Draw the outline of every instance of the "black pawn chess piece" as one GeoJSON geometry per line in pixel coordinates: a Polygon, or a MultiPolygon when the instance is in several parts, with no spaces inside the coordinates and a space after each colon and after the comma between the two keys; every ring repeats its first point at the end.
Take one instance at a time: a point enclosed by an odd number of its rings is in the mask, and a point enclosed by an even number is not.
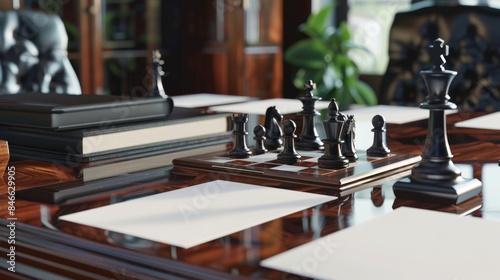
{"type": "Polygon", "coordinates": [[[265,147],[269,150],[276,150],[282,148],[283,144],[282,138],[283,132],[280,124],[283,118],[279,111],[275,106],[270,106],[266,111],[265,116],[265,120],[264,124],[266,131],[266,138],[264,142],[265,147]]]}
{"type": "Polygon", "coordinates": [[[305,85],[306,96],[297,98],[303,103],[303,110],[298,114],[303,116],[303,121],[302,130],[298,138],[296,145],[297,149],[302,150],[324,150],[324,144],[320,139],[316,129],[315,122],[315,117],[320,114],[315,108],[315,102],[322,99],[313,95],[312,91],[316,88],[316,84],[309,80],[305,85]]]}
{"type": "Polygon", "coordinates": [[[387,146],[386,134],[385,123],[385,119],[380,115],[375,115],[372,119],[373,130],[370,130],[374,133],[373,144],[366,152],[368,156],[381,157],[386,156],[391,152],[387,146]]]}
{"type": "Polygon", "coordinates": [[[346,120],[345,123],[344,127],[345,133],[343,137],[344,143],[343,145],[342,143],[341,149],[342,155],[346,157],[349,161],[350,162],[356,162],[359,158],[359,157],[356,151],[355,144],[355,131],[356,129],[355,124],[355,120],[353,115],[349,115],[346,120]]]}
{"type": "Polygon", "coordinates": [[[433,65],[432,69],[420,73],[424,80],[428,91],[427,100],[420,104],[420,108],[429,110],[428,131],[424,147],[421,155],[422,160],[413,167],[410,176],[400,180],[393,185],[393,189],[397,198],[406,198],[450,204],[458,204],[476,196],[481,192],[482,184],[478,179],[466,179],[461,176],[461,171],[452,161],[452,156],[447,137],[446,118],[444,111],[457,108],[456,104],[449,102],[448,88],[457,72],[444,69],[443,64],[447,61],[443,58],[448,54],[448,48],[441,39],[436,39],[431,46],[429,50],[433,65]]]}
{"type": "Polygon", "coordinates": [[[295,151],[295,139],[297,136],[295,135],[296,125],[294,121],[288,119],[283,122],[283,131],[284,135],[283,136],[284,140],[283,149],[277,156],[278,161],[282,163],[288,164],[292,164],[298,162],[302,156],[295,151]]]}
{"type": "Polygon", "coordinates": [[[257,125],[254,129],[254,137],[255,143],[254,154],[258,155],[259,154],[263,154],[267,153],[268,150],[265,148],[264,143],[265,139],[266,139],[265,135],[266,131],[265,127],[261,125],[257,125]]]}
{"type": "Polygon", "coordinates": [[[326,152],[318,160],[318,165],[320,168],[333,169],[339,169],[347,167],[349,164],[349,160],[344,157],[341,152],[341,146],[343,142],[341,138],[344,124],[344,120],[339,113],[339,108],[337,103],[335,99],[332,99],[330,103],[328,108],[329,112],[329,119],[324,121],[323,122],[326,134],[326,139],[322,140],[325,145],[324,151],[326,152]]]}
{"type": "Polygon", "coordinates": [[[248,133],[245,127],[248,120],[248,114],[232,114],[232,118],[235,128],[233,131],[234,145],[232,150],[228,152],[230,158],[247,158],[251,156],[252,152],[247,146],[246,141],[246,137],[248,133]]]}

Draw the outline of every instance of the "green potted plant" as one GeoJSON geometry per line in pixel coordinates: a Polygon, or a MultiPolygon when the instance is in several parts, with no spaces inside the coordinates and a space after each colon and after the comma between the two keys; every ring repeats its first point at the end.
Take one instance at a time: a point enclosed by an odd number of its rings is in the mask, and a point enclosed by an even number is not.
{"type": "Polygon", "coordinates": [[[308,35],[308,38],[299,41],[289,47],[285,52],[284,57],[285,61],[297,67],[298,68],[293,81],[296,88],[303,89],[306,81],[311,80],[316,83],[316,90],[315,94],[325,100],[336,99],[340,107],[344,108],[353,103],[369,105],[373,105],[377,104],[376,94],[370,86],[359,79],[359,74],[358,67],[348,55],[349,51],[356,49],[368,50],[352,43],[349,28],[344,21],[337,29],[329,24],[329,19],[333,11],[333,5],[327,5],[318,12],[310,15],[305,23],[300,26],[302,32],[308,35]]]}

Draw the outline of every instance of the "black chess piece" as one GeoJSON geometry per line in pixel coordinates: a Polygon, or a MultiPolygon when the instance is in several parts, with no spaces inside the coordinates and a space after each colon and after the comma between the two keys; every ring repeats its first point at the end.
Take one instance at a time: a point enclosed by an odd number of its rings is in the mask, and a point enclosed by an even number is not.
{"type": "Polygon", "coordinates": [[[296,123],[292,120],[288,119],[283,122],[283,131],[284,135],[283,136],[284,140],[283,149],[277,156],[278,161],[282,163],[288,164],[292,164],[300,161],[301,155],[296,152],[295,145],[295,139],[297,136],[295,135],[296,127],[296,123]]]}
{"type": "Polygon", "coordinates": [[[338,104],[335,99],[332,99],[330,103],[328,108],[329,112],[329,119],[324,121],[323,122],[326,134],[326,139],[323,140],[325,147],[324,149],[325,153],[318,160],[318,165],[320,168],[333,169],[338,169],[347,167],[349,164],[349,160],[344,157],[341,152],[341,146],[344,141],[341,138],[344,124],[344,120],[339,113],[339,109],[338,104]]]}
{"type": "Polygon", "coordinates": [[[232,150],[228,152],[230,158],[247,158],[251,156],[252,152],[247,146],[246,141],[246,137],[248,133],[245,127],[248,120],[248,114],[233,114],[232,119],[235,126],[233,131],[234,145],[232,150]]]}
{"type": "Polygon", "coordinates": [[[406,198],[436,202],[447,204],[458,204],[476,196],[481,192],[482,184],[478,179],[466,179],[461,176],[461,171],[452,161],[452,156],[447,136],[446,123],[446,116],[444,111],[457,108],[456,104],[449,102],[448,88],[457,72],[444,69],[443,65],[446,61],[444,57],[448,55],[448,48],[442,39],[436,39],[430,47],[430,54],[433,65],[432,69],[420,72],[428,91],[427,100],[420,104],[420,108],[429,110],[428,131],[424,147],[421,155],[422,160],[413,167],[410,176],[400,180],[393,185],[394,194],[399,198],[406,198]]]}
{"type": "Polygon", "coordinates": [[[375,115],[372,119],[373,130],[370,130],[374,133],[373,144],[366,152],[368,156],[381,157],[386,156],[390,153],[390,149],[387,147],[386,132],[385,125],[386,127],[385,119],[380,115],[375,115]]]}
{"type": "Polygon", "coordinates": [[[320,114],[315,108],[315,102],[322,99],[313,95],[312,91],[316,88],[316,84],[309,80],[305,85],[306,96],[297,98],[302,102],[303,106],[303,110],[298,114],[303,116],[302,130],[298,138],[296,145],[297,149],[302,150],[324,150],[324,144],[320,139],[316,129],[315,122],[315,117],[320,114]]]}
{"type": "Polygon", "coordinates": [[[266,110],[265,117],[265,121],[264,125],[266,130],[266,138],[264,142],[265,147],[269,150],[276,150],[282,148],[283,144],[282,138],[283,132],[280,124],[283,118],[279,111],[275,106],[271,106],[266,110]]]}
{"type": "Polygon", "coordinates": [[[253,138],[256,142],[254,150],[254,154],[258,155],[259,154],[264,154],[268,152],[264,145],[266,131],[265,127],[261,125],[257,125],[254,129],[254,138],[253,138]]]}
{"type": "Polygon", "coordinates": [[[153,66],[152,77],[152,82],[148,97],[162,97],[166,99],[168,97],[164,89],[162,81],[162,76],[166,75],[165,74],[161,66],[165,63],[164,62],[161,58],[161,54],[158,50],[154,50],[152,53],[152,62],[153,66]]]}
{"type": "Polygon", "coordinates": [[[344,144],[342,144],[341,149],[342,155],[346,157],[349,161],[350,162],[356,162],[359,158],[359,157],[356,151],[355,144],[355,129],[356,131],[354,115],[349,115],[346,120],[345,123],[344,127],[345,133],[343,136],[344,144]]]}

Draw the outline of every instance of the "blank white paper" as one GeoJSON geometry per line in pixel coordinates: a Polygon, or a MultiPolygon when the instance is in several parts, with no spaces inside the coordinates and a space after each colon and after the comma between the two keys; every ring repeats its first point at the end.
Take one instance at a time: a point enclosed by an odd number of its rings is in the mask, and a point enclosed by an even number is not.
{"type": "Polygon", "coordinates": [[[472,217],[464,217],[448,213],[402,207],[380,217],[361,224],[326,236],[267,259],[261,262],[262,266],[316,279],[382,279],[387,280],[396,279],[435,280],[452,279],[500,279],[500,222],[491,221],[472,217]]]}
{"type": "MultiPolygon", "coordinates": [[[[275,98],[273,99],[267,99],[248,102],[241,104],[235,104],[216,106],[210,107],[209,110],[219,112],[242,113],[251,114],[264,115],[268,107],[274,106],[278,109],[281,114],[285,114],[296,113],[301,112],[303,104],[300,100],[296,99],[275,98]]],[[[316,111],[317,110],[328,108],[330,101],[317,101],[315,104],[316,111]]]]}
{"type": "Polygon", "coordinates": [[[470,128],[481,129],[500,130],[500,112],[494,112],[496,113],[491,113],[483,116],[471,119],[466,120],[455,124],[456,127],[470,128]]]}
{"type": "Polygon", "coordinates": [[[185,95],[175,96],[171,96],[174,102],[174,106],[179,107],[192,108],[207,107],[216,105],[246,102],[252,99],[246,96],[228,95],[223,94],[205,93],[198,93],[196,94],[185,95]]]}
{"type": "Polygon", "coordinates": [[[62,220],[111,231],[185,248],[189,248],[302,210],[336,199],[337,197],[309,193],[220,180],[205,183],[146,197],[62,216],[59,218],[62,220]]]}

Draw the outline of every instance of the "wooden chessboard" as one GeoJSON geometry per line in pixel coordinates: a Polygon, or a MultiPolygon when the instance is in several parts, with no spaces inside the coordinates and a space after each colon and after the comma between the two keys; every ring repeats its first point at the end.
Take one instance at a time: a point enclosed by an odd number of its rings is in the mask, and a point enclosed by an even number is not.
{"type": "Polygon", "coordinates": [[[350,163],[348,167],[340,169],[327,169],[319,168],[317,164],[318,158],[322,156],[324,152],[318,151],[299,151],[302,157],[300,161],[294,164],[284,164],[277,161],[277,152],[271,152],[242,159],[234,159],[229,157],[226,152],[205,155],[201,155],[175,159],[173,162],[174,168],[178,167],[245,176],[257,177],[266,180],[271,180],[288,181],[302,183],[312,183],[334,188],[341,189],[349,188],[364,183],[373,181],[407,171],[415,164],[420,161],[420,155],[397,153],[391,153],[385,157],[373,157],[367,156],[365,151],[358,151],[359,160],[354,163],[350,163]]]}

